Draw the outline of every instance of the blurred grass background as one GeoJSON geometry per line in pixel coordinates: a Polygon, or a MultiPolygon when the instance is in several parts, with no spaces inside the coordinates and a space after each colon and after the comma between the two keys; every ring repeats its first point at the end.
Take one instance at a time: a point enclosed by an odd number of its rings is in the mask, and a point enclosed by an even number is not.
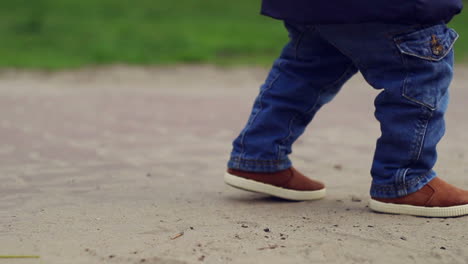
{"type": "MultiPolygon", "coordinates": [[[[117,63],[146,65],[152,64],[201,63],[212,63],[220,65],[242,64],[269,65],[279,52],[287,38],[281,22],[259,15],[260,0],[217,1],[213,0],[196,1],[192,0],[163,1],[159,0],[141,0],[135,1],[117,0],[17,0],[15,1],[4,1],[0,10],[0,67],[57,69],[117,63]]],[[[465,61],[468,57],[468,12],[464,12],[450,23],[461,35],[456,47],[457,62],[465,61]]]]}

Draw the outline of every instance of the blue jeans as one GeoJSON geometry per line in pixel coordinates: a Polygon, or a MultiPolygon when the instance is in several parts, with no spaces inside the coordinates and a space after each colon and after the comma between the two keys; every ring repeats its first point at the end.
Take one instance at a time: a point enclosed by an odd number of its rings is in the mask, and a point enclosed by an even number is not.
{"type": "Polygon", "coordinates": [[[285,22],[290,40],[273,66],[255,101],[248,123],[233,143],[233,149],[228,164],[229,168],[255,172],[273,172],[286,169],[292,166],[288,156],[291,152],[291,146],[303,132],[318,110],[325,104],[332,100],[346,81],[359,70],[368,83],[376,89],[382,90],[375,99],[375,116],[381,125],[381,136],[378,140],[371,171],[372,178],[371,197],[392,198],[404,196],[418,190],[437,176],[433,170],[437,157],[436,146],[445,131],[444,117],[449,99],[448,89],[453,73],[453,45],[458,36],[456,32],[444,24],[428,25],[360,24],[334,25],[300,25],[285,22]]]}

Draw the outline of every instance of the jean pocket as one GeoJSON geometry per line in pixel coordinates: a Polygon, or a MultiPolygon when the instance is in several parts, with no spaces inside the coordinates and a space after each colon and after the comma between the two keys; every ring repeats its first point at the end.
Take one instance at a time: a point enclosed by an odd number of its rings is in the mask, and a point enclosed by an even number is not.
{"type": "Polygon", "coordinates": [[[455,42],[458,38],[458,35],[455,30],[449,28],[444,24],[440,24],[401,36],[397,37],[394,39],[397,46],[401,53],[430,61],[439,61],[445,58],[452,49],[455,42]]]}
{"type": "Polygon", "coordinates": [[[453,73],[453,46],[459,35],[453,29],[449,28],[444,24],[439,24],[402,35],[398,36],[393,39],[400,52],[407,71],[407,76],[405,80],[402,93],[404,97],[416,103],[429,108],[433,110],[437,108],[440,100],[447,92],[453,73]]]}

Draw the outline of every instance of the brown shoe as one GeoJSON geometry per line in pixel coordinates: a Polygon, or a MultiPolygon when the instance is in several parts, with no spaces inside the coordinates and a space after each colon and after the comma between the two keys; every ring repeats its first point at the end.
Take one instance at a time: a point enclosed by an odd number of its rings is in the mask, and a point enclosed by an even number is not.
{"type": "Polygon", "coordinates": [[[326,192],[324,184],[318,181],[312,180],[308,178],[292,167],[288,169],[273,173],[264,173],[248,172],[229,168],[224,177],[225,183],[233,187],[245,190],[266,194],[285,199],[301,201],[302,200],[314,200],[323,198],[326,192]]]}
{"type": "Polygon", "coordinates": [[[372,198],[370,201],[370,208],[375,211],[384,213],[401,214],[430,217],[454,217],[468,214],[468,191],[463,190],[447,183],[439,178],[435,178],[418,191],[403,197],[387,199],[388,198],[372,198]]]}

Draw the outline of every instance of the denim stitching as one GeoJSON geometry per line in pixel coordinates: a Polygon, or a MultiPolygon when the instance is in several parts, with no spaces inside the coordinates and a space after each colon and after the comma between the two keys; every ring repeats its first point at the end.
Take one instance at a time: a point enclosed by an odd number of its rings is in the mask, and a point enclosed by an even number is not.
{"type": "Polygon", "coordinates": [[[416,57],[422,59],[430,61],[432,61],[436,62],[441,60],[445,58],[449,52],[445,53],[442,57],[437,58],[433,58],[433,57],[417,55],[416,53],[412,53],[404,51],[401,50],[402,53],[407,55],[416,57]]]}
{"type": "Polygon", "coordinates": [[[410,168],[402,168],[398,170],[396,174],[397,174],[396,182],[395,183],[398,189],[397,190],[398,195],[399,195],[403,196],[407,194],[406,181],[406,176],[409,169],[410,168]]]}
{"type": "MultiPolygon", "coordinates": [[[[373,185],[371,191],[371,195],[374,196],[385,195],[385,196],[389,195],[394,196],[396,190],[394,185],[373,185]]],[[[415,177],[409,181],[405,183],[404,188],[406,190],[413,188],[416,186],[420,185],[420,183],[424,180],[426,180],[429,175],[434,171],[430,170],[429,172],[423,175],[419,175],[415,177]]]]}
{"type": "MultiPolygon", "coordinates": [[[[385,194],[383,195],[391,194],[395,194],[396,188],[395,184],[391,184],[393,185],[374,185],[372,188],[372,192],[375,194],[385,194]]],[[[408,181],[407,182],[405,178],[405,183],[402,185],[403,189],[407,190],[419,184],[427,175],[426,173],[425,175],[421,176],[417,176],[414,178],[408,181]]]]}
{"type": "Polygon", "coordinates": [[[406,166],[410,166],[413,160],[416,160],[416,158],[418,155],[419,144],[418,143],[421,136],[421,132],[423,125],[422,121],[423,123],[422,117],[419,117],[416,121],[416,123],[413,130],[411,143],[410,148],[410,161],[408,165],[406,166]]]}
{"type": "MultiPolygon", "coordinates": [[[[406,58],[403,57],[405,56],[400,56],[407,72],[404,82],[402,94],[403,97],[413,102],[426,107],[433,111],[437,109],[437,105],[433,106],[426,103],[420,101],[407,95],[408,81],[410,74],[409,68],[408,67],[406,58]]],[[[396,38],[395,37],[394,41],[397,47],[400,52],[400,54],[404,54],[416,57],[423,59],[427,59],[429,61],[433,61],[437,62],[440,61],[445,58],[451,52],[456,41],[459,37],[458,33],[447,50],[446,54],[444,54],[444,56],[437,60],[423,57],[424,56],[419,56],[415,54],[408,53],[402,50],[399,42],[402,37],[396,38]]]]}
{"type": "MultiPolygon", "coordinates": [[[[300,60],[299,57],[298,52],[299,54],[299,47],[303,38],[305,34],[309,29],[308,27],[302,31],[298,30],[300,32],[299,36],[298,36],[294,46],[294,59],[296,60],[300,60]]],[[[276,148],[277,154],[277,159],[280,160],[283,155],[282,156],[281,147],[279,143],[276,148]]]]}
{"type": "MultiPolygon", "coordinates": [[[[458,40],[459,36],[457,33],[456,35],[450,46],[446,49],[447,52],[442,56],[438,58],[435,58],[427,56],[422,56],[412,52],[408,52],[404,50],[403,49],[400,45],[400,43],[397,43],[397,46],[401,53],[412,56],[427,60],[432,61],[440,61],[446,57],[449,54],[453,47],[456,41],[458,40]]],[[[423,41],[419,42],[415,42],[414,44],[426,43],[425,42],[427,41],[423,41]]],[[[404,38],[402,37],[401,37],[397,39],[399,40],[404,38]]]]}
{"type": "MultiPolygon", "coordinates": [[[[423,133],[425,125],[424,126],[424,121],[421,116],[417,121],[416,126],[414,133],[414,137],[412,142],[412,146],[411,161],[417,161],[419,157],[419,151],[421,143],[421,138],[423,137],[423,133]]],[[[409,166],[410,166],[412,162],[408,165],[409,166]]]]}
{"type": "Polygon", "coordinates": [[[277,155],[277,160],[280,160],[283,155],[282,154],[281,150],[281,146],[279,143],[276,147],[277,155]]]}
{"type": "Polygon", "coordinates": [[[422,151],[424,144],[425,139],[427,131],[428,124],[430,120],[432,117],[432,112],[429,114],[431,114],[424,122],[423,126],[423,130],[421,132],[421,137],[419,143],[419,150],[416,158],[415,161],[417,161],[419,160],[422,153],[422,151]]]}
{"type": "Polygon", "coordinates": [[[404,58],[403,60],[403,64],[405,67],[407,73],[406,74],[405,79],[403,83],[403,86],[401,95],[408,100],[424,107],[426,107],[431,110],[433,111],[437,109],[437,106],[433,106],[426,103],[420,101],[407,95],[407,89],[409,85],[410,81],[409,81],[411,73],[407,64],[407,62],[404,58]]]}
{"type": "MultiPolygon", "coordinates": [[[[240,158],[242,159],[245,154],[244,138],[250,126],[255,120],[259,113],[263,110],[262,99],[263,96],[265,92],[266,92],[270,89],[280,76],[281,75],[281,71],[279,71],[277,75],[273,78],[268,86],[259,94],[258,103],[260,108],[256,114],[255,114],[247,125],[242,134],[242,137],[240,143],[241,147],[241,151],[239,155],[240,158]]],[[[278,68],[280,69],[282,61],[278,63],[278,68]]]]}
{"type": "MultiPolygon", "coordinates": [[[[423,144],[427,130],[427,127],[432,115],[432,111],[436,110],[436,108],[412,98],[406,95],[406,91],[410,83],[410,77],[412,73],[409,68],[407,59],[399,52],[401,61],[405,68],[406,74],[404,79],[401,93],[403,97],[426,108],[430,109],[430,116],[426,118],[426,114],[424,112],[424,108],[422,115],[418,120],[412,146],[411,154],[412,158],[411,158],[413,162],[409,163],[411,164],[414,162],[419,160],[422,152],[423,144]]],[[[397,47],[400,48],[396,42],[397,47]]]]}
{"type": "Polygon", "coordinates": [[[403,84],[401,95],[408,100],[412,102],[427,108],[433,111],[437,109],[437,106],[433,106],[426,103],[420,101],[407,95],[407,89],[409,86],[410,82],[410,78],[409,78],[412,74],[409,69],[408,64],[406,59],[401,56],[402,61],[406,71],[406,75],[403,84]]]}
{"type": "Polygon", "coordinates": [[[228,163],[228,167],[231,168],[245,170],[249,171],[268,172],[272,172],[282,170],[291,167],[291,162],[289,159],[279,160],[248,160],[239,159],[239,157],[232,157],[228,163]]]}
{"type": "MultiPolygon", "coordinates": [[[[309,114],[313,111],[314,111],[324,91],[338,84],[339,83],[350,74],[352,69],[353,69],[355,64],[351,63],[340,77],[332,83],[320,89],[319,94],[317,97],[316,101],[314,102],[313,106],[308,109],[307,109],[305,113],[297,113],[297,114],[293,116],[289,123],[289,133],[286,138],[282,139],[281,142],[282,145],[286,144],[286,143],[292,136],[293,135],[292,126],[294,122],[299,116],[309,114]]],[[[278,160],[280,158],[279,154],[278,156],[278,160]]]]}
{"type": "Polygon", "coordinates": [[[433,111],[437,109],[437,108],[434,107],[419,101],[408,96],[404,93],[403,92],[402,96],[407,99],[413,102],[418,104],[419,105],[426,107],[433,111]]]}
{"type": "Polygon", "coordinates": [[[399,51],[400,58],[402,63],[405,68],[406,74],[403,83],[401,94],[403,97],[410,101],[428,108],[432,110],[435,110],[436,108],[432,106],[413,98],[408,96],[406,92],[410,82],[410,78],[411,74],[410,69],[409,69],[407,60],[403,55],[403,54],[400,50],[400,49],[396,40],[394,40],[397,48],[400,52],[399,51]]]}
{"type": "Polygon", "coordinates": [[[313,106],[306,110],[305,114],[299,113],[294,116],[291,120],[289,126],[289,134],[285,139],[281,140],[282,144],[284,144],[291,137],[293,133],[292,129],[292,125],[297,117],[301,115],[310,114],[316,107],[324,91],[336,85],[344,79],[351,71],[354,65],[351,63],[345,71],[342,76],[340,76],[337,80],[330,84],[322,88],[319,92],[319,94],[316,101],[313,106]]]}
{"type": "Polygon", "coordinates": [[[402,88],[401,95],[408,100],[421,106],[429,108],[431,110],[436,110],[436,108],[430,105],[413,98],[407,95],[407,92],[406,92],[410,82],[411,71],[410,73],[406,60],[403,58],[402,57],[403,64],[405,68],[406,72],[406,74],[405,78],[403,82],[403,86],[402,88]]]}
{"type": "Polygon", "coordinates": [[[403,86],[401,94],[402,96],[410,101],[422,106],[425,107],[429,108],[431,110],[436,110],[436,107],[420,101],[407,95],[407,89],[410,83],[410,79],[411,73],[407,64],[407,61],[403,58],[402,57],[403,63],[403,64],[406,70],[406,74],[405,79],[403,83],[403,86]]]}
{"type": "MultiPolygon", "coordinates": [[[[410,101],[428,108],[432,110],[435,110],[436,108],[430,105],[408,96],[406,91],[408,86],[409,86],[410,80],[411,72],[408,66],[407,58],[402,54],[404,54],[399,45],[403,36],[398,37],[394,37],[400,33],[396,33],[392,38],[397,50],[401,61],[403,66],[405,67],[406,73],[403,83],[401,94],[403,97],[410,101]]],[[[412,30],[423,30],[427,28],[427,27],[422,26],[420,27],[416,27],[412,30]]],[[[411,33],[411,31],[406,31],[405,35],[410,34],[414,33],[414,31],[411,33]]]]}

